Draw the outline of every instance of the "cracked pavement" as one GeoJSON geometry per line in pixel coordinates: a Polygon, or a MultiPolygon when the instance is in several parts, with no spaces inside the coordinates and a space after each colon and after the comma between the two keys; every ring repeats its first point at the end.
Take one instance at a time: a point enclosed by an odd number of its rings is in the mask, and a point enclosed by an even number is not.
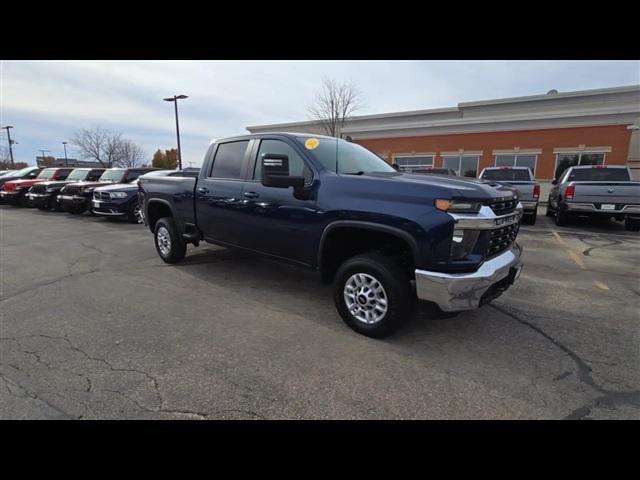
{"type": "Polygon", "coordinates": [[[436,317],[422,307],[398,334],[386,340],[371,340],[347,329],[333,307],[331,287],[322,286],[314,274],[260,258],[212,246],[190,247],[184,264],[167,266],[157,257],[150,233],[144,227],[99,218],[0,206],[0,419],[597,419],[640,419],[640,339],[639,234],[621,231],[619,224],[557,228],[539,214],[537,226],[524,226],[518,240],[524,247],[525,268],[518,284],[491,305],[450,318],[436,317]],[[566,254],[569,249],[582,257],[584,269],[566,254]]]}

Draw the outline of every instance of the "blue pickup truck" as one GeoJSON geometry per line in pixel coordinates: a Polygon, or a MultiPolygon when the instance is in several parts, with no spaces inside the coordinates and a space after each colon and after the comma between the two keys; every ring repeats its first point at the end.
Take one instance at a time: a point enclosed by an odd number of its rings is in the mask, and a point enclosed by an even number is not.
{"type": "Polygon", "coordinates": [[[317,271],[325,283],[333,282],[335,306],[346,324],[359,333],[377,338],[392,334],[410,314],[416,298],[437,304],[442,311],[451,312],[475,309],[500,295],[517,279],[521,270],[521,248],[515,243],[523,211],[515,188],[477,179],[399,173],[375,154],[354,143],[330,137],[286,133],[250,134],[212,142],[197,178],[174,176],[142,176],[138,183],[144,222],[154,235],[157,253],[167,264],[183,260],[187,244],[208,243],[255,252],[317,271]]]}

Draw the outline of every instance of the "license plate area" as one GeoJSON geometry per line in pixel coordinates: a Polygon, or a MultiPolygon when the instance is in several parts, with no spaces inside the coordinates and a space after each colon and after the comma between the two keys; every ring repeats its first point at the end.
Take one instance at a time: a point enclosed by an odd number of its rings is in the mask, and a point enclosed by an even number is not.
{"type": "Polygon", "coordinates": [[[615,210],[615,204],[601,204],[600,210],[615,210]]]}

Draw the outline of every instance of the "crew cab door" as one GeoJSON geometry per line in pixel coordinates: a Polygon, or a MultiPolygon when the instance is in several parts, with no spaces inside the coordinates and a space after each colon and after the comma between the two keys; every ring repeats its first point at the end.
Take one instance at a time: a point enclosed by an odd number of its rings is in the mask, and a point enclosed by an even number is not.
{"type": "Polygon", "coordinates": [[[249,140],[239,140],[226,142],[217,144],[213,156],[212,162],[208,163],[198,180],[195,193],[195,204],[199,228],[203,231],[206,240],[228,244],[242,246],[243,232],[241,228],[239,219],[243,205],[242,188],[248,157],[249,140]]]}
{"type": "Polygon", "coordinates": [[[313,181],[316,176],[310,164],[292,143],[282,138],[263,138],[255,140],[252,150],[246,181],[243,187],[244,213],[242,220],[245,240],[248,248],[257,251],[307,265],[311,265],[316,261],[317,234],[320,222],[313,181]],[[283,154],[288,156],[291,176],[305,176],[305,187],[302,195],[296,198],[293,187],[285,188],[267,187],[261,184],[262,157],[266,154],[283,154]]]}

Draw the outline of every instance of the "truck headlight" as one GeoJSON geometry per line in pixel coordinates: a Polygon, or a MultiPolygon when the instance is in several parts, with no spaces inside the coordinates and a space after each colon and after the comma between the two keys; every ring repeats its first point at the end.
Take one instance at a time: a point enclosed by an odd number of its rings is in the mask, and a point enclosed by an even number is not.
{"type": "Polygon", "coordinates": [[[127,193],[125,192],[110,192],[111,198],[125,198],[127,197],[127,193]]]}
{"type": "Polygon", "coordinates": [[[453,260],[457,260],[465,258],[473,249],[480,233],[478,230],[460,229],[454,229],[452,237],[450,253],[450,258],[453,260]]]}
{"type": "Polygon", "coordinates": [[[480,210],[481,206],[480,202],[464,200],[436,199],[435,202],[435,207],[439,210],[444,212],[455,213],[476,213],[480,210]]]}

